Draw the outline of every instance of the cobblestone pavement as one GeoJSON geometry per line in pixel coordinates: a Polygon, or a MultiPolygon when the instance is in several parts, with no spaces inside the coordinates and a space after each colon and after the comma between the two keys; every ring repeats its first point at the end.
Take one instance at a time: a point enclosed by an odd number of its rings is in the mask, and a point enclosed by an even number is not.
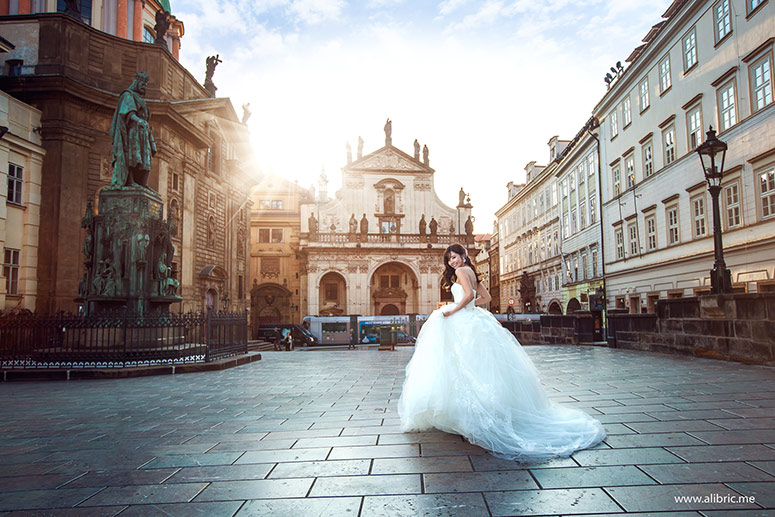
{"type": "Polygon", "coordinates": [[[496,459],[457,436],[436,432],[401,434],[396,409],[411,347],[392,352],[358,351],[269,352],[262,361],[224,371],[116,380],[0,383],[0,515],[154,515],[259,516],[550,515],[638,513],[678,516],[775,515],[775,369],[709,360],[611,349],[572,347],[527,347],[555,401],[584,409],[604,422],[609,437],[597,448],[540,464],[522,464],[496,459]],[[699,498],[690,504],[676,499],[684,497],[699,498]]]}

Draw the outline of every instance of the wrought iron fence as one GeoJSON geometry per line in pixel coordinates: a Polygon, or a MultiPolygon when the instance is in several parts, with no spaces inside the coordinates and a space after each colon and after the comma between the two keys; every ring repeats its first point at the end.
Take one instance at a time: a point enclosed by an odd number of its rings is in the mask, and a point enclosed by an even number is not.
{"type": "Polygon", "coordinates": [[[157,316],[106,315],[86,316],[63,313],[49,316],[18,314],[0,317],[0,365],[4,368],[112,368],[163,365],[205,362],[247,352],[248,313],[211,312],[207,313],[186,313],[157,316]]]}

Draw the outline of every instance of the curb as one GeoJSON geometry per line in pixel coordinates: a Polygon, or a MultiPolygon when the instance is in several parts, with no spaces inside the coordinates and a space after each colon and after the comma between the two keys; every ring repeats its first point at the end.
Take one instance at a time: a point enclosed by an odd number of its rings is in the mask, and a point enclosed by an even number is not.
{"type": "Polygon", "coordinates": [[[169,375],[223,370],[262,360],[261,353],[250,352],[246,354],[208,363],[200,363],[143,367],[121,368],[99,368],[43,369],[1,369],[2,381],[39,381],[72,380],[103,379],[113,379],[162,375],[169,375]]]}

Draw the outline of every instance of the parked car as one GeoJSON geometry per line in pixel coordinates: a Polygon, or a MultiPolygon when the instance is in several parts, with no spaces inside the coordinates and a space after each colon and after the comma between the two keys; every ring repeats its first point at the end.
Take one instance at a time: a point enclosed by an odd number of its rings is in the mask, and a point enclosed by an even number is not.
{"type": "Polygon", "coordinates": [[[271,342],[273,342],[278,339],[282,339],[283,333],[283,329],[290,329],[293,340],[294,347],[307,346],[313,346],[320,345],[320,342],[307,330],[300,325],[294,324],[266,324],[259,326],[256,338],[271,342]]]}

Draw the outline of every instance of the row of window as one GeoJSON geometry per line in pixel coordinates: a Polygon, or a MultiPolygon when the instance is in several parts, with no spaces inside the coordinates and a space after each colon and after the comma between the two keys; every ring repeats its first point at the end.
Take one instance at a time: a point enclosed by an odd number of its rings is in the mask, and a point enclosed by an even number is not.
{"type": "MultiPolygon", "coordinates": [[[[752,56],[755,60],[746,58],[749,76],[751,112],[756,112],[773,102],[772,88],[773,78],[772,52],[770,51],[758,56],[752,56]]],[[[716,89],[716,100],[719,130],[723,132],[738,122],[739,118],[737,87],[737,78],[731,73],[714,81],[713,85],[716,89]]],[[[703,138],[703,126],[701,105],[699,100],[687,108],[686,115],[687,139],[687,151],[691,151],[701,143],[703,138]]],[[[716,43],[726,38],[732,31],[730,8],[729,0],[720,0],[713,5],[714,24],[716,43]]],[[[681,40],[681,49],[685,74],[692,70],[698,63],[696,27],[692,27],[681,40]]],[[[623,126],[626,130],[632,121],[631,99],[628,94],[609,116],[610,139],[613,140],[619,134],[619,112],[621,112],[623,126]]],[[[675,128],[670,119],[662,123],[663,165],[667,165],[676,159],[676,139],[675,128]]],[[[660,97],[672,87],[670,56],[669,52],[657,65],[660,97]]],[[[647,75],[638,85],[637,95],[641,114],[650,107],[649,80],[647,75]]],[[[644,178],[654,173],[654,155],[652,146],[649,142],[643,145],[644,178]]],[[[613,170],[614,188],[614,196],[621,192],[621,171],[615,166],[613,170]]],[[[625,164],[627,189],[634,184],[634,168],[625,164]]],[[[750,13],[762,2],[754,4],[749,0],[748,7],[750,13]]]]}
{"type": "Polygon", "coordinates": [[[568,255],[564,257],[565,275],[568,283],[578,282],[599,277],[598,258],[598,251],[596,247],[592,247],[589,251],[584,249],[568,255]],[[591,261],[587,259],[591,257],[591,261]]]}
{"type": "Polygon", "coordinates": [[[283,200],[279,200],[261,199],[258,204],[260,210],[283,210],[283,200]]]}
{"type": "MultiPolygon", "coordinates": [[[[722,216],[722,224],[725,230],[737,228],[742,224],[742,215],[743,211],[739,179],[723,185],[720,197],[722,216]]],[[[625,230],[620,225],[615,231],[615,255],[617,260],[640,255],[642,251],[639,233],[639,224],[637,219],[628,223],[626,230],[627,244],[625,249],[625,230]]],[[[767,219],[775,217],[775,168],[771,168],[757,174],[757,188],[760,201],[760,218],[767,219]]],[[[703,192],[690,198],[691,236],[694,240],[709,235],[707,202],[706,193],[703,192]]],[[[679,205],[677,201],[665,207],[665,246],[675,245],[681,242],[679,205]]],[[[650,252],[659,249],[656,217],[656,213],[649,213],[644,220],[646,233],[645,238],[645,251],[650,252]]]]}
{"type": "MultiPolygon", "coordinates": [[[[750,66],[752,81],[754,111],[763,108],[773,102],[772,85],[772,54],[768,53],[750,66]]],[[[724,131],[738,122],[736,79],[733,75],[717,88],[716,97],[720,130],[724,131]]],[[[624,178],[622,178],[621,160],[617,159],[611,164],[611,173],[614,197],[620,195],[622,191],[633,187],[637,183],[634,152],[630,150],[624,157],[624,178]]],[[[703,140],[702,104],[701,99],[686,109],[687,152],[696,148],[703,140]]],[[[666,166],[675,161],[677,142],[674,117],[671,117],[660,125],[662,129],[661,137],[663,166],[666,166]]],[[[651,137],[641,144],[641,161],[644,180],[655,172],[653,142],[651,137]]],[[[612,122],[616,119],[613,115],[612,122]]]]}

